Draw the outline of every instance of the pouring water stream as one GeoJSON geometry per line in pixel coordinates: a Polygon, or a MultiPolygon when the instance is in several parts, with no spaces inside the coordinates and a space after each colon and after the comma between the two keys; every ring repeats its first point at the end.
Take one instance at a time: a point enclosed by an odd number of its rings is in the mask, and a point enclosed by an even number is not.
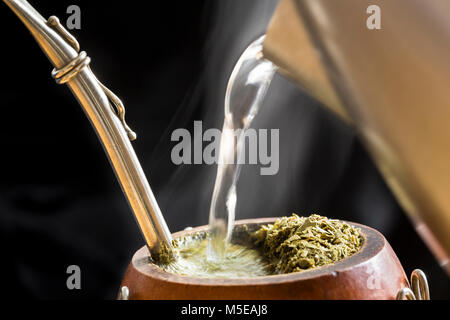
{"type": "Polygon", "coordinates": [[[219,260],[224,257],[226,247],[231,235],[235,219],[235,213],[237,201],[237,194],[236,189],[242,165],[245,161],[245,132],[250,126],[253,120],[258,113],[277,68],[273,63],[263,58],[262,53],[262,44],[265,37],[264,35],[251,43],[243,53],[235,66],[228,82],[225,99],[224,121],[220,144],[219,161],[209,215],[210,240],[209,238],[207,257],[210,260],[219,260]]]}

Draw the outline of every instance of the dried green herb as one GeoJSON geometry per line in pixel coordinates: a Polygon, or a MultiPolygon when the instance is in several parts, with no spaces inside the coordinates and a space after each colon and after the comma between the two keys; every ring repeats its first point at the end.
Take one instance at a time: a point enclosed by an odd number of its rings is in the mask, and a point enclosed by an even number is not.
{"type": "Polygon", "coordinates": [[[176,257],[177,253],[178,243],[176,240],[172,240],[172,248],[170,248],[166,245],[163,243],[160,247],[157,253],[153,253],[152,256],[153,261],[157,263],[157,264],[166,265],[174,261],[176,257]]]}
{"type": "Polygon", "coordinates": [[[283,217],[277,220],[273,225],[263,226],[252,235],[256,244],[261,246],[266,257],[272,262],[276,270],[281,273],[288,273],[301,271],[334,263],[347,257],[357,252],[362,247],[362,238],[360,234],[360,230],[346,223],[314,214],[308,217],[300,217],[294,214],[290,217],[283,217]]]}

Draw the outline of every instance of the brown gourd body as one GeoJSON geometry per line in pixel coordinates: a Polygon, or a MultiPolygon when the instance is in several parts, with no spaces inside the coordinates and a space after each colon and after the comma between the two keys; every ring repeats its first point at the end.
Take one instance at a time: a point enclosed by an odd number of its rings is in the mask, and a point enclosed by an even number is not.
{"type": "MultiPolygon", "coordinates": [[[[307,271],[287,274],[240,279],[220,279],[188,277],[166,272],[150,262],[147,248],[143,247],[135,253],[123,279],[122,286],[127,286],[129,290],[129,299],[250,299],[254,300],[263,299],[395,299],[398,291],[403,288],[408,286],[408,281],[404,271],[397,257],[389,244],[381,233],[366,226],[350,223],[360,229],[364,240],[363,248],[352,256],[334,264],[307,271]]],[[[263,218],[237,221],[236,226],[256,226],[275,222],[276,218],[263,218]]],[[[177,232],[172,236],[176,238],[207,230],[208,226],[202,226],[186,231],[177,232]]]]}

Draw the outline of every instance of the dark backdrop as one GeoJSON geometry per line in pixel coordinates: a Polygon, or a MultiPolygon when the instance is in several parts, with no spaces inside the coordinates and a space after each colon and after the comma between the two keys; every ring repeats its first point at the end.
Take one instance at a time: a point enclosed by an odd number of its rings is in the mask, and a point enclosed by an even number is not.
{"type": "MultiPolygon", "coordinates": [[[[97,138],[76,101],[66,87],[56,85],[50,75],[50,64],[23,25],[4,4],[0,4],[0,24],[2,71],[0,87],[1,106],[0,147],[0,238],[2,293],[12,298],[114,298],[124,271],[132,255],[143,243],[134,220],[97,138]],[[69,291],[66,286],[66,267],[73,264],[79,265],[82,273],[82,289],[69,291]]],[[[129,2],[64,0],[60,1],[30,1],[45,18],[54,14],[65,22],[67,5],[76,4],[81,8],[81,30],[72,31],[92,59],[92,69],[102,81],[124,100],[127,110],[127,122],[139,135],[133,145],[152,186],[171,231],[207,223],[209,206],[215,175],[215,166],[200,165],[176,166],[170,161],[171,131],[180,127],[193,130],[193,120],[202,120],[204,128],[222,128],[224,87],[235,62],[247,44],[264,32],[277,1],[261,0],[217,0],[129,2]]],[[[408,274],[415,268],[421,268],[428,274],[433,298],[450,298],[449,281],[415,232],[352,131],[326,111],[315,101],[286,79],[276,76],[255,127],[280,129],[280,170],[276,176],[259,176],[259,166],[245,166],[238,187],[237,218],[287,215],[294,211],[300,214],[318,213],[332,217],[356,221],[377,228],[388,238],[408,274]]]]}

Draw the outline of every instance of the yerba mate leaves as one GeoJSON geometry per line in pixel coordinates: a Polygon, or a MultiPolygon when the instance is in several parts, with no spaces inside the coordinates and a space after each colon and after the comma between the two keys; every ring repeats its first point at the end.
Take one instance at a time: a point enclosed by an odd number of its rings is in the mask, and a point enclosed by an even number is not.
{"type": "Polygon", "coordinates": [[[277,220],[273,225],[263,226],[252,235],[256,245],[261,246],[265,255],[272,263],[277,272],[284,273],[297,272],[334,263],[343,259],[357,252],[362,247],[362,238],[360,234],[360,230],[345,223],[314,214],[306,218],[294,214],[290,217],[283,217],[277,220]]]}

